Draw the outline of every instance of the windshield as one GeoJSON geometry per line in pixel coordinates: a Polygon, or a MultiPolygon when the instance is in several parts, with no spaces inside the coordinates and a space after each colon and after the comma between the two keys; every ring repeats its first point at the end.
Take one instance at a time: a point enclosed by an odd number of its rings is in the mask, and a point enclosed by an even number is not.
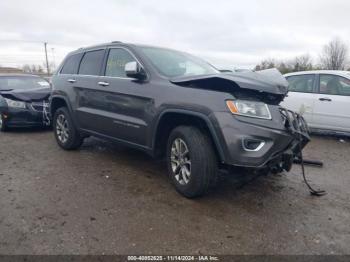
{"type": "Polygon", "coordinates": [[[208,63],[203,60],[189,54],[173,50],[151,47],[141,47],[142,51],[156,68],[161,74],[167,77],[189,76],[194,75],[198,75],[219,73],[220,72],[208,63]]]}
{"type": "Polygon", "coordinates": [[[0,76],[0,90],[10,90],[23,89],[27,90],[28,89],[45,88],[49,87],[49,83],[46,80],[39,77],[31,76],[0,76]]]}

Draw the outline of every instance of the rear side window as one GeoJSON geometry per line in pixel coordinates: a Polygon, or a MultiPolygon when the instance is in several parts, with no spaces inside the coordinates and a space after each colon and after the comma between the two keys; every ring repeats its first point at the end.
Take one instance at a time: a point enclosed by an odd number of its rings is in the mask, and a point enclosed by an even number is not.
{"type": "Polygon", "coordinates": [[[320,77],[320,88],[319,90],[321,94],[340,95],[346,96],[350,96],[350,80],[346,78],[340,76],[327,74],[321,74],[320,77]]]}
{"type": "Polygon", "coordinates": [[[77,74],[79,65],[82,55],[83,54],[76,54],[67,58],[62,68],[60,73],[65,74],[77,74]]]}
{"type": "Polygon", "coordinates": [[[129,62],[135,61],[135,60],[131,54],[127,51],[123,49],[119,48],[117,49],[111,49],[108,56],[106,68],[105,73],[106,76],[117,77],[127,77],[125,73],[125,64],[129,62]]]}
{"type": "Polygon", "coordinates": [[[101,67],[104,54],[104,50],[95,50],[97,51],[93,51],[87,52],[85,53],[79,67],[79,74],[86,75],[99,75],[101,67]]]}
{"type": "Polygon", "coordinates": [[[289,91],[294,92],[298,92],[311,93],[313,92],[314,82],[315,77],[313,74],[310,74],[306,75],[298,75],[286,77],[289,84],[289,91]]]}

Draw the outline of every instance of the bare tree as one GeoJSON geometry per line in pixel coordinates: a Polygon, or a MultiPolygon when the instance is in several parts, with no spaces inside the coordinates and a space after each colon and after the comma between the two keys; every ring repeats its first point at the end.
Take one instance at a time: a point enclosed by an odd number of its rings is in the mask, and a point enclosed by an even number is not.
{"type": "Polygon", "coordinates": [[[311,55],[306,54],[293,58],[295,59],[287,60],[277,60],[273,58],[268,59],[264,60],[257,65],[256,66],[254,70],[257,71],[272,68],[276,68],[283,74],[284,74],[297,71],[303,71],[312,70],[313,68],[312,60],[310,56],[311,55]]]}
{"type": "Polygon", "coordinates": [[[34,64],[30,65],[28,64],[26,64],[22,66],[22,70],[27,73],[40,74],[44,73],[43,66],[34,64]]]}
{"type": "Polygon", "coordinates": [[[335,38],[326,45],[323,47],[323,51],[321,55],[320,56],[321,67],[324,69],[333,70],[344,70],[344,69],[346,65],[348,52],[347,46],[341,40],[337,38],[335,38]]]}
{"type": "Polygon", "coordinates": [[[263,60],[260,64],[256,65],[256,66],[254,70],[257,71],[268,69],[276,67],[276,61],[274,59],[268,58],[270,59],[263,60]]]}
{"type": "Polygon", "coordinates": [[[292,62],[293,70],[294,71],[306,71],[311,70],[313,69],[312,60],[309,54],[305,54],[300,56],[295,57],[294,61],[292,62]]]}

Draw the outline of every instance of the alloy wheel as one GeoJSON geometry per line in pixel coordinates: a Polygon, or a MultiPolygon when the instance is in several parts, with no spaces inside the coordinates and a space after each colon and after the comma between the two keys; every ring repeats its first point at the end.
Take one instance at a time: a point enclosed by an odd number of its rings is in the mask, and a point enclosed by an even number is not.
{"type": "Polygon", "coordinates": [[[171,148],[171,156],[170,154],[171,162],[171,167],[176,179],[181,185],[185,185],[189,183],[191,174],[191,162],[189,153],[190,153],[187,145],[184,140],[180,138],[176,138],[173,142],[171,148]]]}
{"type": "Polygon", "coordinates": [[[59,114],[56,121],[56,133],[58,138],[61,143],[66,143],[69,138],[69,131],[68,122],[64,114],[59,114]]]}

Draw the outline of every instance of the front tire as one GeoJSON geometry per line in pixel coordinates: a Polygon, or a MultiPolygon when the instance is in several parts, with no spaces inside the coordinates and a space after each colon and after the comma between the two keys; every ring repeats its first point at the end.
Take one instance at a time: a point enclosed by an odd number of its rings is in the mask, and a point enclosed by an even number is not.
{"type": "Polygon", "coordinates": [[[67,108],[66,107],[62,107],[58,109],[57,109],[54,115],[53,122],[53,128],[55,136],[57,142],[60,147],[66,150],[73,150],[79,148],[83,142],[83,139],[74,125],[71,117],[67,108]]]}
{"type": "Polygon", "coordinates": [[[172,131],[169,137],[167,147],[167,163],[169,176],[177,191],[188,198],[192,198],[200,196],[206,193],[210,187],[212,185],[216,182],[217,170],[217,161],[215,152],[211,141],[208,136],[197,128],[192,126],[179,126],[172,131]]]}

